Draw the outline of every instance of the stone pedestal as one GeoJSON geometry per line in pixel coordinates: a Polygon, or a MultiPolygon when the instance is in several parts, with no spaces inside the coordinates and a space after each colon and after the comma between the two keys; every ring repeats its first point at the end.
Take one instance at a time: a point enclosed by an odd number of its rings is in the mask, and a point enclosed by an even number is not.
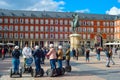
{"type": "Polygon", "coordinates": [[[80,47],[80,35],[75,33],[74,34],[70,34],[69,38],[70,36],[70,46],[71,50],[73,47],[75,49],[79,49],[80,47]]]}

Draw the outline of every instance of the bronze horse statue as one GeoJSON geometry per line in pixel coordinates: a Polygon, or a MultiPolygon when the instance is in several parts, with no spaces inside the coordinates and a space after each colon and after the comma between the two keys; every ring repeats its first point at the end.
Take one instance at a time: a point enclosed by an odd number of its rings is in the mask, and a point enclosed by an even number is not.
{"type": "Polygon", "coordinates": [[[72,31],[74,34],[76,32],[76,28],[79,27],[79,17],[76,13],[72,15],[73,19],[71,23],[72,31]]]}

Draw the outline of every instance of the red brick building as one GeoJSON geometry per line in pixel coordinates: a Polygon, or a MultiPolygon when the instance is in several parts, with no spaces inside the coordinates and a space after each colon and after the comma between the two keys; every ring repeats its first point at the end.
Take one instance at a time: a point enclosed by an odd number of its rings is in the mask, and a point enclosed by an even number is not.
{"type": "MultiPolygon", "coordinates": [[[[69,42],[69,36],[71,33],[71,26],[72,14],[75,14],[72,12],[59,12],[41,11],[30,11],[12,10],[5,10],[1,9],[0,12],[0,42],[6,43],[11,42],[9,43],[14,43],[22,47],[22,45],[23,47],[25,42],[28,42],[30,46],[39,45],[44,46],[48,46],[49,43],[54,43],[56,47],[59,44],[63,44],[67,42],[69,42]]],[[[79,33],[81,37],[81,42],[80,40],[81,45],[86,44],[92,46],[93,46],[96,41],[95,40],[95,36],[98,35],[102,36],[103,42],[103,43],[108,42],[119,41],[120,37],[120,30],[119,25],[120,27],[120,22],[119,17],[115,15],[97,14],[91,14],[77,13],[79,16],[79,23],[80,27],[77,28],[77,33],[79,33]]]]}

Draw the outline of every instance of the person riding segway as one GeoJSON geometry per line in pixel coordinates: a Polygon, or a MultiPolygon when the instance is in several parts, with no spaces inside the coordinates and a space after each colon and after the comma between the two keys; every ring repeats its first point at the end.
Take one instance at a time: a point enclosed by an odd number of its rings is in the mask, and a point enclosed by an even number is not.
{"type": "Polygon", "coordinates": [[[33,55],[35,63],[34,78],[35,76],[36,78],[38,74],[40,77],[44,75],[44,71],[43,68],[41,68],[40,60],[42,56],[43,53],[41,52],[43,52],[40,48],[39,50],[39,46],[35,46],[35,52],[34,50],[33,55]]]}

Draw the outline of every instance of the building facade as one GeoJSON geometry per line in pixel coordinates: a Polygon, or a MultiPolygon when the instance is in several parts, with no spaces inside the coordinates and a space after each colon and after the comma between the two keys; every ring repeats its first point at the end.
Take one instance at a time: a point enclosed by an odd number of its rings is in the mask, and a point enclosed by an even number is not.
{"type": "MultiPolygon", "coordinates": [[[[47,46],[51,43],[55,44],[55,46],[59,45],[60,44],[62,45],[68,43],[69,41],[69,36],[71,33],[71,26],[72,14],[76,14],[73,12],[59,12],[41,11],[30,11],[12,10],[8,10],[0,9],[0,43],[16,43],[14,44],[21,46],[19,47],[23,47],[25,42],[28,42],[31,47],[35,46],[36,45],[47,46]]],[[[87,45],[92,46],[97,42],[95,41],[99,41],[99,38],[96,37],[101,36],[103,40],[103,43],[108,42],[112,42],[116,41],[119,42],[120,36],[120,23],[119,16],[115,15],[91,14],[77,13],[79,16],[79,23],[80,27],[77,28],[77,33],[80,34],[81,38],[80,43],[82,45],[87,45]]]]}

